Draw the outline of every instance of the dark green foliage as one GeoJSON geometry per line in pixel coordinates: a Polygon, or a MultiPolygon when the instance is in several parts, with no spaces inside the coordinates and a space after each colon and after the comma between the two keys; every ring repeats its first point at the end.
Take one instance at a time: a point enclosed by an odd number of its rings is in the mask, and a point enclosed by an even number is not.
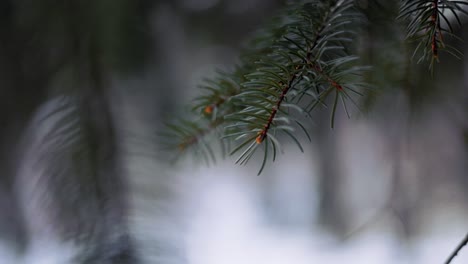
{"type": "MultiPolygon", "coordinates": [[[[328,107],[331,113],[331,127],[334,127],[336,112],[339,106],[349,115],[349,104],[358,107],[357,98],[365,93],[369,99],[378,93],[369,93],[372,82],[387,87],[395,84],[373,82],[370,74],[364,75],[370,68],[363,65],[355,45],[367,39],[361,35],[366,18],[373,15],[359,13],[359,3],[351,0],[331,1],[309,1],[293,2],[286,6],[281,14],[275,18],[271,24],[260,31],[241,56],[241,61],[234,71],[220,73],[214,78],[207,80],[201,87],[204,91],[199,97],[195,98],[193,110],[197,117],[168,125],[169,131],[166,143],[173,149],[177,148],[180,154],[190,149],[194,150],[207,161],[214,160],[216,156],[207,137],[214,135],[222,140],[223,152],[237,155],[236,163],[246,164],[258,149],[263,150],[263,160],[259,173],[262,171],[268,159],[275,160],[277,153],[281,151],[281,142],[288,139],[303,150],[299,139],[302,132],[310,139],[305,122],[317,106],[328,107]]],[[[448,18],[449,12],[461,26],[459,15],[468,13],[462,8],[467,5],[467,1],[430,0],[400,1],[399,14],[393,14],[392,21],[398,18],[405,23],[406,39],[418,42],[414,54],[421,54],[417,62],[428,61],[431,69],[438,58],[439,51],[446,51],[458,57],[461,53],[444,42],[444,35],[453,36],[452,20],[448,18]]],[[[387,27],[395,32],[389,35],[395,37],[393,50],[401,50],[390,60],[395,62],[391,70],[394,75],[401,75],[402,86],[409,90],[411,76],[406,44],[399,37],[399,32],[404,31],[397,22],[387,27]]],[[[374,7],[389,8],[377,1],[371,3],[374,7]]],[[[386,71],[381,73],[384,79],[388,79],[386,71]]],[[[364,27],[369,31],[371,26],[364,27]]]]}
{"type": "Polygon", "coordinates": [[[264,153],[261,171],[269,158],[275,160],[277,152],[282,148],[280,142],[288,138],[302,150],[297,131],[302,131],[309,137],[308,133],[302,123],[317,106],[326,106],[327,97],[334,97],[331,107],[331,123],[333,128],[334,118],[338,104],[342,104],[344,110],[348,113],[348,104],[355,104],[353,97],[359,94],[366,85],[360,81],[360,76],[366,68],[358,65],[359,58],[350,52],[356,34],[355,30],[361,22],[362,17],[353,10],[353,1],[307,1],[303,3],[295,3],[286,7],[284,13],[275,19],[273,24],[259,34],[244,53],[238,67],[231,73],[222,73],[203,84],[204,94],[195,99],[194,113],[200,113],[200,118],[194,123],[187,121],[168,126],[178,136],[173,144],[182,152],[192,146],[199,151],[202,146],[208,153],[201,156],[214,157],[213,151],[205,142],[205,137],[213,131],[225,141],[235,146],[231,149],[224,148],[231,154],[239,154],[236,163],[243,164],[248,162],[258,148],[262,148],[264,153]]]}
{"type": "Polygon", "coordinates": [[[424,61],[429,61],[431,70],[434,65],[434,61],[438,61],[440,51],[444,51],[449,53],[458,58],[463,54],[452,46],[446,44],[445,37],[450,37],[459,38],[453,34],[454,32],[453,19],[460,27],[462,24],[460,16],[468,14],[465,9],[468,5],[468,1],[442,0],[403,0],[401,6],[399,18],[404,20],[407,24],[407,33],[406,38],[411,41],[416,42],[417,46],[412,57],[416,56],[418,63],[424,61]]]}

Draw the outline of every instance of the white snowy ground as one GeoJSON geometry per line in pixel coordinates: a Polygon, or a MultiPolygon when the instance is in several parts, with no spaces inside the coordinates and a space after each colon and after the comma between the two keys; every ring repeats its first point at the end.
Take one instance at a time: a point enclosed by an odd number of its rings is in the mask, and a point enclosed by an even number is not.
{"type": "MultiPolygon", "coordinates": [[[[185,255],[183,263],[194,264],[305,264],[317,263],[338,264],[441,264],[460,241],[467,231],[464,216],[449,212],[444,216],[426,222],[428,232],[406,244],[397,239],[386,220],[379,220],[341,244],[336,242],[322,231],[317,229],[311,229],[309,219],[315,208],[314,199],[310,192],[305,174],[301,176],[301,169],[289,174],[283,174],[278,183],[282,196],[277,198],[278,206],[288,217],[289,225],[276,225],[270,223],[264,209],[259,206],[259,187],[263,184],[262,177],[273,177],[267,173],[274,172],[281,174],[280,168],[274,166],[259,178],[250,170],[227,163],[208,168],[188,168],[180,173],[184,188],[177,193],[185,198],[177,202],[184,212],[161,221],[161,205],[154,205],[154,218],[145,216],[136,221],[136,233],[144,237],[145,246],[149,252],[153,241],[170,241],[178,246],[185,255]],[[147,232],[152,225],[158,227],[151,232],[147,232]]],[[[169,255],[165,256],[145,254],[147,263],[181,263],[169,255]]],[[[451,263],[468,263],[468,247],[451,263]]],[[[295,158],[288,161],[306,164],[306,158],[295,158]]],[[[302,171],[307,171],[310,165],[304,165],[302,171]]],[[[368,217],[364,217],[358,221],[363,221],[368,217]]]]}
{"type": "MultiPolygon", "coordinates": [[[[251,170],[233,165],[228,162],[209,168],[200,168],[188,167],[184,170],[167,174],[169,185],[161,186],[161,179],[156,181],[150,177],[136,178],[134,185],[139,191],[133,195],[134,205],[134,215],[132,222],[145,263],[172,264],[307,264],[315,263],[340,264],[441,264],[464,236],[467,228],[464,216],[448,211],[426,224],[427,233],[415,239],[408,245],[396,239],[391,230],[385,229],[388,223],[383,220],[372,224],[368,229],[356,234],[345,243],[339,244],[321,231],[307,228],[316,203],[310,188],[314,182],[308,182],[304,172],[310,170],[309,164],[293,172],[286,172],[274,166],[267,170],[265,174],[259,177],[251,170]],[[279,195],[275,199],[277,206],[288,218],[289,224],[285,225],[271,224],[259,202],[259,186],[263,186],[265,177],[275,177],[279,195]],[[173,193],[168,196],[166,192],[171,189],[173,193]]],[[[44,237],[43,242],[39,241],[29,249],[21,259],[17,259],[6,246],[0,248],[0,264],[68,264],[75,252],[72,246],[44,237]]],[[[468,263],[468,247],[452,262],[455,264],[468,263]]],[[[296,158],[287,161],[305,165],[307,157],[296,158]]],[[[156,166],[145,173],[158,173],[156,166]]]]}
{"type": "MultiPolygon", "coordinates": [[[[319,263],[340,264],[344,263],[353,264],[393,264],[397,263],[406,264],[442,264],[467,231],[461,226],[455,226],[448,223],[437,228],[447,228],[448,230],[433,233],[413,241],[410,246],[405,246],[390,233],[383,231],[364,231],[356,235],[343,244],[334,244],[327,236],[320,233],[308,230],[304,227],[288,229],[275,227],[266,223],[261,214],[261,208],[257,208],[254,196],[245,185],[234,180],[236,176],[213,169],[198,172],[204,175],[206,180],[201,185],[198,199],[191,199],[196,210],[195,216],[192,220],[186,240],[188,264],[302,264],[319,263]],[[216,175],[209,175],[210,171],[216,175]]],[[[468,263],[468,247],[452,262],[455,263],[468,263]]],[[[287,203],[288,197],[284,197],[287,203]]]]}

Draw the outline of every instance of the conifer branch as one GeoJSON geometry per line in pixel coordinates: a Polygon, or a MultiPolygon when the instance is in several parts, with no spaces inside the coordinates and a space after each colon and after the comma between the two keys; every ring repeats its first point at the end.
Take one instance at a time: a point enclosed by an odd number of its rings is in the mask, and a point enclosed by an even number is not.
{"type": "Polygon", "coordinates": [[[432,54],[434,59],[438,59],[438,37],[442,43],[443,43],[440,25],[440,20],[438,19],[438,15],[440,11],[439,9],[438,0],[433,0],[432,3],[432,11],[431,20],[432,28],[434,29],[431,38],[432,39],[431,48],[432,54]]]}
{"type": "Polygon", "coordinates": [[[216,120],[209,123],[206,127],[197,129],[194,134],[185,135],[181,140],[178,146],[179,150],[182,151],[198,143],[199,140],[205,136],[216,130],[218,126],[222,123],[220,119],[216,119],[216,120]]]}
{"type": "Polygon", "coordinates": [[[207,122],[196,122],[184,119],[172,123],[166,124],[166,131],[160,134],[164,140],[162,141],[163,147],[167,150],[177,150],[174,161],[180,158],[181,154],[185,153],[191,150],[195,152],[195,157],[203,159],[206,164],[209,164],[216,161],[215,153],[210,145],[206,140],[207,137],[214,134],[219,134],[218,132],[219,128],[222,123],[222,118],[218,118],[207,122]]]}
{"type": "Polygon", "coordinates": [[[363,86],[358,80],[365,67],[356,66],[358,57],[349,54],[354,28],[360,20],[360,15],[352,10],[354,4],[353,0],[325,1],[314,0],[291,4],[269,29],[265,31],[248,51],[234,72],[230,73],[221,73],[213,79],[206,81],[202,88],[209,93],[196,98],[193,110],[201,114],[200,120],[210,120],[203,130],[195,123],[189,126],[172,126],[172,130],[179,135],[178,149],[184,151],[190,146],[195,146],[200,142],[200,138],[207,136],[211,130],[222,128],[221,138],[238,144],[229,154],[241,153],[235,163],[244,164],[248,162],[260,145],[263,146],[264,156],[260,172],[262,171],[269,156],[268,148],[272,147],[272,158],[275,160],[277,150],[281,149],[280,142],[284,136],[288,137],[303,151],[295,131],[299,127],[310,138],[304,126],[296,119],[291,111],[296,109],[301,115],[309,116],[309,112],[317,105],[325,102],[332,89],[336,90],[332,114],[332,126],[339,97],[348,115],[346,101],[350,100],[355,104],[350,95],[345,91],[345,87],[358,95],[363,86]],[[216,121],[215,126],[210,123],[216,121]]]}
{"type": "Polygon", "coordinates": [[[268,131],[270,128],[277,113],[281,106],[281,105],[285,98],[287,93],[288,92],[297,76],[293,74],[293,76],[286,86],[284,88],[281,93],[275,106],[272,108],[271,113],[269,117],[267,122],[264,127],[259,133],[259,134],[256,139],[256,144],[261,144],[267,135],[268,131]]]}
{"type": "Polygon", "coordinates": [[[417,44],[413,57],[420,53],[417,62],[430,61],[429,66],[432,71],[435,61],[439,62],[439,55],[440,51],[444,51],[458,58],[462,56],[461,52],[455,48],[445,43],[444,36],[445,35],[457,38],[453,33],[453,28],[451,19],[449,19],[448,14],[452,14],[455,20],[461,25],[459,14],[468,15],[468,13],[464,8],[468,6],[468,1],[442,0],[403,0],[400,9],[399,19],[403,20],[407,24],[406,28],[407,32],[406,39],[417,44]],[[442,20],[445,22],[443,25],[442,20]]]}

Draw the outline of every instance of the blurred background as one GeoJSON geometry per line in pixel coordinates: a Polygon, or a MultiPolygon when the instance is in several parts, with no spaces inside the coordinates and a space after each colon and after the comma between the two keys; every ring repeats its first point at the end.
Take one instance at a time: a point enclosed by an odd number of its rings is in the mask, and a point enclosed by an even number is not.
{"type": "MultiPolygon", "coordinates": [[[[156,133],[164,129],[164,122],[185,114],[202,78],[213,76],[215,69],[230,69],[237,61],[240,50],[262,25],[286,3],[279,0],[139,0],[62,1],[0,0],[0,208],[0,263],[56,264],[69,263],[121,263],[100,261],[99,257],[79,262],[76,257],[95,250],[86,247],[105,241],[124,241],[127,235],[132,238],[133,253],[141,263],[231,264],[238,263],[275,264],[300,263],[443,263],[468,231],[468,154],[468,56],[460,60],[442,54],[432,77],[425,65],[409,61],[414,47],[403,44],[404,28],[394,20],[398,11],[397,1],[356,1],[368,21],[356,37],[359,55],[374,69],[364,78],[376,88],[360,99],[361,111],[355,109],[350,120],[341,112],[332,131],[329,109],[316,110],[309,127],[313,141],[305,144],[305,153],[300,153],[295,146],[284,145],[284,153],[257,178],[256,173],[260,163],[253,160],[246,166],[236,166],[229,157],[210,166],[193,161],[193,157],[185,156],[174,166],[163,157],[174,154],[161,150],[156,133]],[[78,153],[85,153],[88,163],[77,162],[78,153]],[[82,141],[89,148],[89,152],[81,152],[82,141]],[[73,153],[63,149],[73,145],[73,153]]],[[[468,31],[454,24],[454,30],[464,41],[445,40],[467,54],[468,31]]],[[[467,248],[452,263],[468,263],[467,248]]],[[[116,244],[104,242],[105,246],[95,251],[113,251],[116,244]]]]}

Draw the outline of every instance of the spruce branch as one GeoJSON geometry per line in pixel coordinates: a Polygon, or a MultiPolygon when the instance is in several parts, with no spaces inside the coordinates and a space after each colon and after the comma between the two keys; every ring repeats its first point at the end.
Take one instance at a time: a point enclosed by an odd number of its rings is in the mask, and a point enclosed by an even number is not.
{"type": "MultiPolygon", "coordinates": [[[[332,115],[332,127],[339,98],[346,112],[349,116],[346,100],[355,103],[348,91],[358,94],[361,89],[365,87],[359,80],[366,67],[356,66],[358,57],[350,54],[352,40],[355,35],[354,28],[362,17],[353,10],[354,1],[350,0],[330,1],[319,1],[315,0],[292,4],[286,8],[283,15],[276,19],[275,23],[262,33],[242,58],[240,63],[232,73],[220,73],[217,77],[206,81],[202,88],[208,92],[194,99],[196,103],[193,109],[196,113],[201,113],[200,120],[211,120],[205,128],[209,131],[213,129],[212,121],[216,120],[216,128],[222,127],[221,138],[238,145],[231,150],[227,149],[230,154],[240,153],[236,161],[239,164],[246,164],[261,145],[263,149],[263,160],[259,174],[263,169],[270,154],[275,161],[277,151],[281,151],[280,143],[285,136],[291,139],[303,151],[301,144],[296,133],[298,127],[310,138],[300,117],[309,117],[312,110],[319,104],[325,105],[329,94],[335,91],[332,115]]],[[[188,146],[197,147],[197,143],[209,133],[195,125],[191,126],[173,126],[172,129],[182,140],[178,145],[181,152],[188,146]]]]}
{"type": "Polygon", "coordinates": [[[207,142],[207,138],[213,135],[220,136],[219,128],[222,123],[222,117],[210,121],[203,120],[197,122],[185,119],[181,119],[175,122],[166,124],[167,132],[159,134],[164,138],[163,147],[167,150],[177,150],[178,152],[174,159],[175,162],[181,156],[180,154],[190,151],[194,151],[194,157],[201,158],[207,165],[216,162],[216,156],[211,145],[207,142]]]}
{"type": "Polygon", "coordinates": [[[468,15],[468,13],[464,8],[468,6],[468,1],[442,0],[403,0],[400,9],[400,13],[398,18],[406,22],[407,40],[418,43],[412,57],[419,56],[417,63],[425,61],[429,61],[429,68],[433,71],[434,62],[439,62],[439,55],[440,51],[444,51],[458,58],[462,56],[461,52],[455,48],[445,43],[444,39],[444,35],[457,38],[454,34],[453,23],[447,15],[451,14],[460,26],[461,22],[459,15],[468,15]]]}

